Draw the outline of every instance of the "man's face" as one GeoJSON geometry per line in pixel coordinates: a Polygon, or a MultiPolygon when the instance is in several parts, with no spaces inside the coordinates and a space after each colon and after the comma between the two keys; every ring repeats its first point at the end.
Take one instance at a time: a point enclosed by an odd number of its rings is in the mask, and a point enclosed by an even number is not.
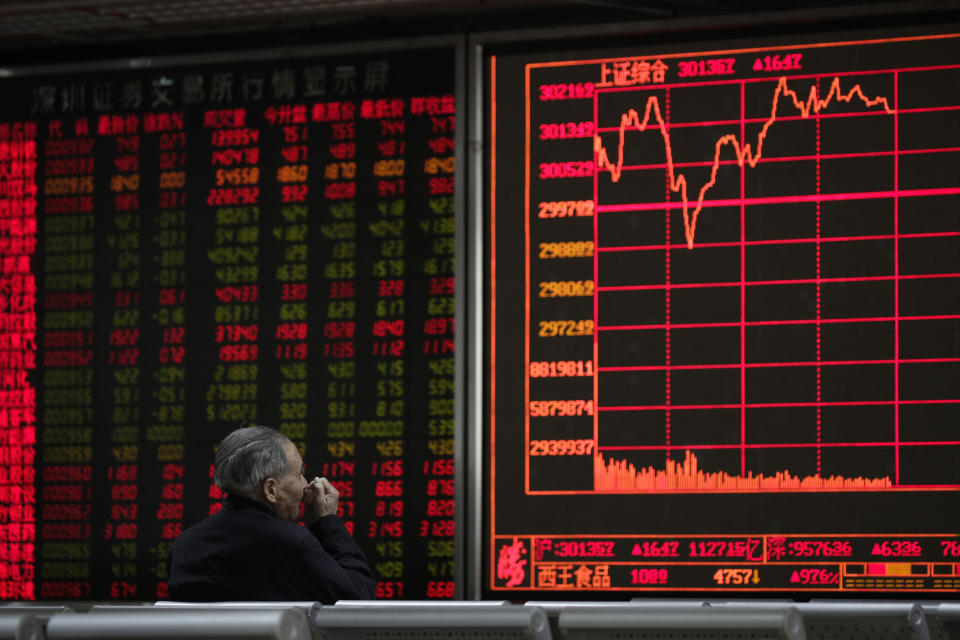
{"type": "Polygon", "coordinates": [[[277,478],[277,499],[272,509],[276,515],[287,520],[296,521],[299,517],[299,505],[303,498],[303,490],[308,485],[302,474],[303,466],[303,461],[296,447],[291,441],[286,441],[284,448],[288,464],[284,474],[277,478]]]}

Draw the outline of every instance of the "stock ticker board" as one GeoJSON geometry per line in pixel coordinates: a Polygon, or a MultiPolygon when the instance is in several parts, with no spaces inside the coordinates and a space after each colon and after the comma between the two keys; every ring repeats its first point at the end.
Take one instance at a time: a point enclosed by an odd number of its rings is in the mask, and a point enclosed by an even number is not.
{"type": "Polygon", "coordinates": [[[326,476],[339,488],[341,516],[376,572],[378,597],[453,597],[454,50],[444,48],[292,59],[4,79],[0,124],[0,384],[0,599],[158,599],[166,595],[164,558],[178,533],[220,508],[221,493],[211,484],[214,444],[244,420],[274,426],[301,448],[309,476],[326,476]]]}
{"type": "Polygon", "coordinates": [[[490,194],[488,439],[491,473],[484,585],[487,593],[641,591],[956,593],[960,585],[960,430],[960,92],[960,34],[881,33],[727,42],[720,45],[651,45],[553,54],[509,51],[487,57],[490,194]]]}

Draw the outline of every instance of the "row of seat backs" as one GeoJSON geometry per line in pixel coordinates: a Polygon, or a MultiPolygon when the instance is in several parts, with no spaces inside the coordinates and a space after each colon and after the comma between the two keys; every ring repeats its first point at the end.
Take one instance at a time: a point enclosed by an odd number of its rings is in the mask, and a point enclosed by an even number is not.
{"type": "Polygon", "coordinates": [[[538,601],[515,606],[504,601],[448,602],[345,601],[331,607],[307,602],[281,603],[228,603],[196,604],[163,602],[139,605],[94,604],[84,614],[64,606],[16,605],[0,606],[0,640],[168,640],[446,640],[681,640],[685,639],[752,640],[960,640],[960,602],[845,602],[831,601],[802,603],[747,600],[713,601],[680,599],[603,603],[538,601]]]}

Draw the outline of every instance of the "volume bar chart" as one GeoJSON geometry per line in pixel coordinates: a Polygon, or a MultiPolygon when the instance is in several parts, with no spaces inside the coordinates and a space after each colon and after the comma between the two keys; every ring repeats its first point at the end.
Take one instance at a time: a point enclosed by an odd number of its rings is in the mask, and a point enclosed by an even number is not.
{"type": "Polygon", "coordinates": [[[835,492],[939,491],[960,489],[960,431],[960,180],[953,169],[960,158],[960,95],[951,89],[960,79],[960,64],[930,57],[945,36],[696,53],[626,56],[527,65],[526,268],[526,490],[532,494],[835,492]]]}

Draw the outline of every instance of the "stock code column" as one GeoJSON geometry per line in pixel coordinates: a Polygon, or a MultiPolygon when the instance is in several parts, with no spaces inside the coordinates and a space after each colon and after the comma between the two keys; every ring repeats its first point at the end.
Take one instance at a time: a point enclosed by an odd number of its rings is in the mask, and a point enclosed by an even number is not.
{"type": "Polygon", "coordinates": [[[0,450],[6,470],[0,474],[0,567],[0,598],[152,600],[166,597],[166,555],[179,532],[220,509],[223,495],[212,483],[215,444],[243,421],[276,427],[297,443],[311,476],[327,476],[341,491],[340,514],[377,573],[379,597],[438,598],[454,596],[453,376],[454,368],[454,57],[452,48],[283,61],[181,67],[93,76],[19,78],[8,85],[11,98],[0,109],[0,227],[5,301],[0,324],[0,450]]]}
{"type": "Polygon", "coordinates": [[[97,224],[94,213],[95,172],[94,141],[86,118],[47,119],[39,157],[42,176],[40,227],[42,258],[32,262],[39,283],[38,330],[42,374],[35,377],[40,390],[38,406],[37,525],[37,598],[93,598],[91,579],[93,561],[91,544],[99,532],[92,517],[94,394],[94,265],[97,224]]]}

